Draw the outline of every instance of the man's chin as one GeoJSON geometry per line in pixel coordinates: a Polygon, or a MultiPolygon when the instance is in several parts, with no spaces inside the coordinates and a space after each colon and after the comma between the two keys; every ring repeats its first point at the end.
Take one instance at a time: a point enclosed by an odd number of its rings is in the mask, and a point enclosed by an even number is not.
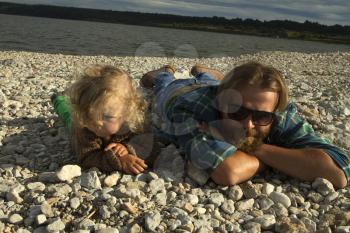
{"type": "Polygon", "coordinates": [[[263,139],[260,137],[247,136],[237,147],[240,151],[250,154],[256,151],[263,143],[263,139]]]}

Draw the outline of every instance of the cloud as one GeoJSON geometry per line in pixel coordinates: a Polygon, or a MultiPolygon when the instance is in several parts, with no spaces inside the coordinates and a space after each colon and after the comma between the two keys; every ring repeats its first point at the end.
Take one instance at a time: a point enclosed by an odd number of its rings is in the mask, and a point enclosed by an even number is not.
{"type": "MultiPolygon", "coordinates": [[[[48,4],[67,6],[126,11],[133,11],[158,13],[176,14],[194,16],[221,16],[229,18],[250,18],[262,20],[272,20],[276,19],[281,20],[287,19],[302,22],[307,20],[329,25],[337,24],[346,25],[350,25],[350,19],[349,15],[350,9],[350,0],[261,0],[257,1],[239,0],[26,0],[25,3],[48,4]]],[[[11,2],[24,2],[19,0],[4,0],[11,2]]]]}

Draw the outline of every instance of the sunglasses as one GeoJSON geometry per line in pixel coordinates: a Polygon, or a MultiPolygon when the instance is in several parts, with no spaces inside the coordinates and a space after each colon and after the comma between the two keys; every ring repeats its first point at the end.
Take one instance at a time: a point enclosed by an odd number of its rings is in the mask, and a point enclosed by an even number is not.
{"type": "Polygon", "coordinates": [[[240,121],[245,119],[249,116],[252,116],[252,121],[255,125],[262,126],[266,126],[270,124],[274,121],[275,117],[275,113],[274,112],[270,112],[254,110],[249,109],[242,106],[236,105],[230,105],[231,112],[227,113],[227,114],[229,118],[233,120],[240,121]]]}

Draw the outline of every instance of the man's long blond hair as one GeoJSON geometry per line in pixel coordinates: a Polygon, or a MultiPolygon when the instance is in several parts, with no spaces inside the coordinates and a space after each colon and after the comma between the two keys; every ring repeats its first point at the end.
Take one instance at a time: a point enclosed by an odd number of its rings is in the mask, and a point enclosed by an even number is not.
{"type": "Polygon", "coordinates": [[[218,89],[218,94],[219,94],[226,90],[231,89],[238,89],[244,87],[248,85],[255,86],[265,89],[271,90],[278,93],[278,101],[275,110],[280,112],[284,111],[288,103],[288,88],[281,72],[271,66],[267,66],[257,62],[248,62],[235,68],[228,73],[221,82],[221,83],[218,89]]]}
{"type": "Polygon", "coordinates": [[[98,122],[103,119],[103,107],[111,101],[109,100],[117,100],[119,104],[126,105],[126,110],[123,114],[125,118],[125,123],[127,123],[131,131],[135,133],[139,133],[145,131],[145,114],[147,103],[141,99],[140,94],[134,86],[130,76],[122,70],[112,66],[108,66],[94,65],[94,66],[87,68],[84,73],[68,90],[68,94],[72,112],[73,126],[81,128],[91,126],[92,128],[98,126],[98,122]]]}

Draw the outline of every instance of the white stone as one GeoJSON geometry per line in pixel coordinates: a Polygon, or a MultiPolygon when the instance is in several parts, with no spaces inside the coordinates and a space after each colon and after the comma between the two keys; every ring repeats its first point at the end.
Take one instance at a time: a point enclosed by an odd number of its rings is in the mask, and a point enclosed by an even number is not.
{"type": "Polygon", "coordinates": [[[160,154],[159,154],[154,162],[153,168],[154,172],[158,174],[159,176],[168,181],[184,182],[183,181],[183,180],[185,173],[185,164],[183,159],[178,149],[172,144],[169,145],[169,146],[161,150],[160,154]]]}
{"type": "Polygon", "coordinates": [[[71,181],[73,178],[81,176],[81,167],[77,165],[64,165],[60,170],[56,172],[57,178],[61,181],[71,181]]]}
{"type": "Polygon", "coordinates": [[[274,190],[275,189],[274,185],[273,185],[269,183],[264,183],[262,189],[262,193],[267,194],[265,195],[270,195],[274,190]]]}
{"type": "Polygon", "coordinates": [[[115,186],[120,178],[120,173],[114,173],[110,175],[105,178],[104,181],[105,186],[110,187],[115,186]]]}
{"type": "Polygon", "coordinates": [[[70,199],[70,207],[74,209],[77,209],[80,205],[80,199],[77,197],[73,197],[75,198],[70,199]]]}
{"type": "Polygon", "coordinates": [[[27,186],[28,189],[33,191],[37,191],[41,192],[45,190],[45,186],[46,187],[44,183],[40,182],[31,182],[33,183],[28,183],[27,186]]]}
{"type": "Polygon", "coordinates": [[[239,200],[243,197],[243,192],[239,185],[235,185],[231,187],[230,187],[228,191],[228,197],[234,201],[238,201],[239,200]]]}
{"type": "Polygon", "coordinates": [[[260,224],[262,229],[267,230],[272,228],[276,222],[275,217],[276,216],[272,215],[266,214],[267,215],[260,216],[253,220],[256,222],[260,224]]]}
{"type": "Polygon", "coordinates": [[[243,200],[239,201],[235,204],[236,209],[240,211],[249,210],[247,209],[252,209],[254,204],[254,199],[250,198],[252,199],[243,200]]]}
{"type": "Polygon", "coordinates": [[[46,226],[46,229],[50,232],[54,232],[61,231],[65,229],[65,224],[60,220],[62,219],[56,218],[58,219],[54,219],[51,223],[46,226]]]}
{"type": "Polygon", "coordinates": [[[35,219],[36,224],[39,225],[44,224],[47,220],[46,216],[44,214],[40,214],[36,216],[35,219]]]}
{"type": "Polygon", "coordinates": [[[21,215],[17,214],[13,214],[9,217],[8,221],[13,224],[18,224],[22,222],[23,221],[23,217],[21,215]]]}
{"type": "Polygon", "coordinates": [[[291,205],[291,201],[289,197],[286,194],[277,192],[273,191],[275,192],[272,192],[269,196],[269,197],[273,202],[277,204],[278,203],[282,204],[283,205],[287,208],[291,205]]]}
{"type": "Polygon", "coordinates": [[[151,213],[147,213],[145,216],[145,226],[147,230],[151,231],[155,231],[158,225],[160,224],[161,220],[161,216],[159,212],[157,211],[155,211],[151,213]]]}
{"type": "Polygon", "coordinates": [[[101,189],[101,183],[97,174],[96,171],[91,171],[87,173],[83,173],[80,178],[81,178],[81,186],[90,189],[101,189]]]}
{"type": "Polygon", "coordinates": [[[334,188],[331,182],[326,179],[322,178],[316,178],[312,184],[312,187],[318,191],[316,192],[318,192],[324,196],[328,195],[330,193],[335,192],[334,188]]]}

